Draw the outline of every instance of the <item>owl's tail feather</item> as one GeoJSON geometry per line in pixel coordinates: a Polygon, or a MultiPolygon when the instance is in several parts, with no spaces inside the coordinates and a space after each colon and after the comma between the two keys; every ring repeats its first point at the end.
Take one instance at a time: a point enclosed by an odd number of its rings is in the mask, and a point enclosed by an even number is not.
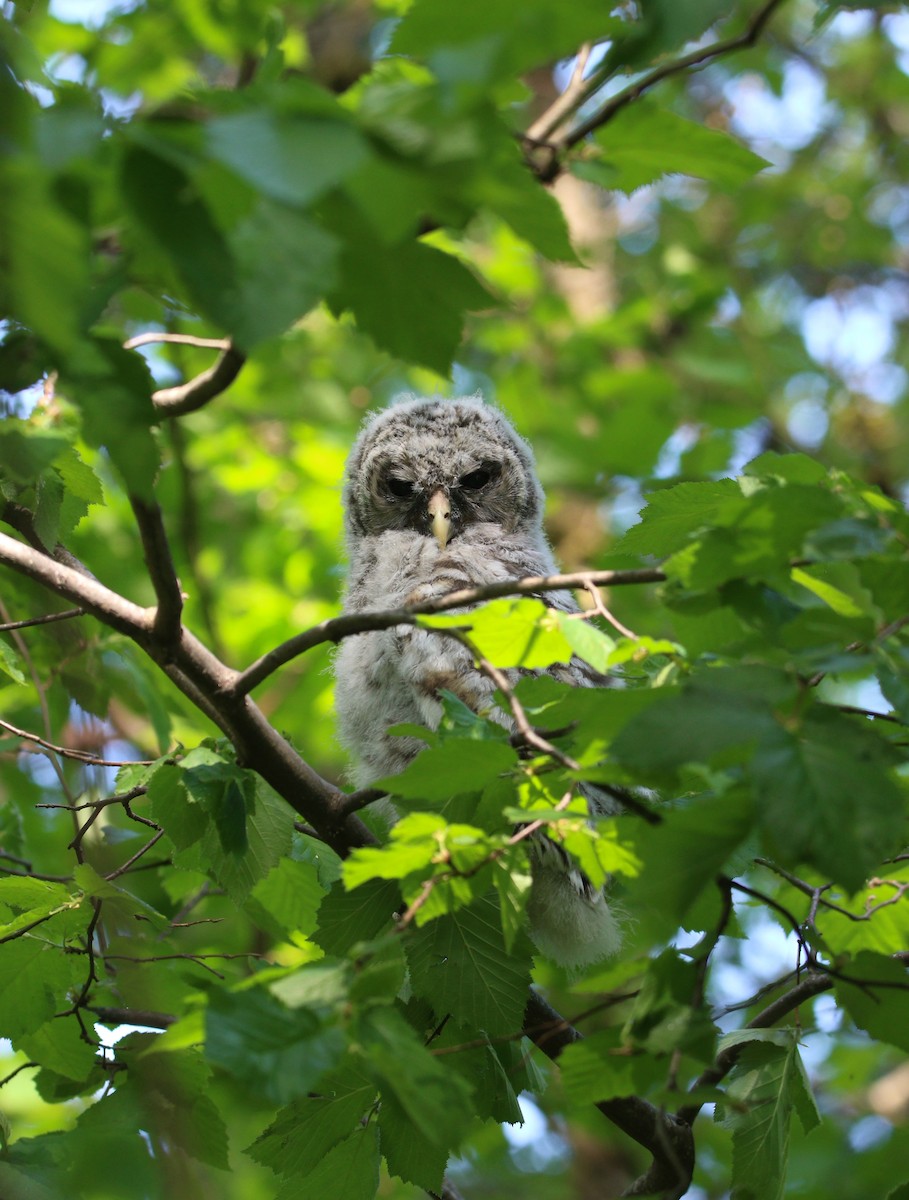
{"type": "Polygon", "coordinates": [[[571,969],[581,968],[615,955],[621,947],[622,937],[620,925],[602,890],[594,888],[583,872],[568,863],[547,838],[539,840],[553,849],[544,850],[535,838],[531,862],[533,882],[528,907],[530,934],[539,950],[561,966],[571,969]]]}

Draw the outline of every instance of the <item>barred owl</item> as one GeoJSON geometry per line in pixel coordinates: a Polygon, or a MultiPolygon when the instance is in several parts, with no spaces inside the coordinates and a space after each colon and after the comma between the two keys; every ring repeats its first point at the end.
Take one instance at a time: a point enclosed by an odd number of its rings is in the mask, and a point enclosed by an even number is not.
{"type": "MultiPolygon", "coordinates": [[[[350,565],[345,612],[395,608],[462,588],[522,577],[554,574],[558,570],[542,526],[544,498],[531,450],[500,412],[478,398],[402,400],[366,421],[347,463],[344,491],[346,539],[350,565]]],[[[472,709],[509,724],[507,716],[495,707],[494,684],[477,670],[465,646],[409,625],[344,639],[335,659],[337,713],[341,738],[355,758],[354,779],[360,787],[399,771],[425,746],[421,740],[388,733],[389,726],[412,722],[435,729],[441,717],[440,689],[451,691],[472,709]]],[[[617,922],[604,897],[550,838],[530,838],[532,885],[528,911],[531,935],[540,950],[567,967],[590,963],[615,952],[621,942],[617,922]]],[[[556,671],[577,686],[589,686],[592,680],[584,665],[575,661],[556,671]]],[[[550,592],[543,597],[548,605],[568,612],[577,609],[570,592],[550,592]]],[[[593,792],[587,797],[590,811],[610,812],[609,799],[593,792]]]]}

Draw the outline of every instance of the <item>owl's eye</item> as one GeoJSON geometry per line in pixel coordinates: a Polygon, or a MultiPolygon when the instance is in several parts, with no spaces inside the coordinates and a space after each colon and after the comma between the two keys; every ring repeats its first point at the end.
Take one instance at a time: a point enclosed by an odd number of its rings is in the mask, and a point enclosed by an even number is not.
{"type": "Polygon", "coordinates": [[[389,491],[397,498],[404,499],[409,498],[413,495],[414,486],[412,482],[404,479],[393,477],[389,477],[386,482],[389,491]]]}
{"type": "Polygon", "coordinates": [[[484,466],[461,477],[459,483],[461,488],[470,491],[476,491],[486,486],[491,480],[497,472],[492,466],[484,466]]]}

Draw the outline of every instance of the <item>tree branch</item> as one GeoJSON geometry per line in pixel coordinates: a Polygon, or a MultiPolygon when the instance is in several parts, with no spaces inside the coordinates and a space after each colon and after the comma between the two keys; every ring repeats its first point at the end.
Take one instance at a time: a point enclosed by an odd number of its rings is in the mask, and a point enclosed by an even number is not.
{"type": "Polygon", "coordinates": [[[243,695],[251,691],[275,671],[301,654],[321,644],[338,641],[355,634],[380,630],[400,625],[415,625],[417,615],[430,615],[477,604],[487,600],[511,596],[533,596],[545,592],[589,585],[605,587],[662,582],[666,579],[665,573],[655,567],[618,571],[593,571],[547,576],[535,576],[465,588],[397,609],[347,614],[329,619],[290,639],[258,659],[237,676],[232,686],[234,694],[243,695]]]}
{"type": "MultiPolygon", "coordinates": [[[[651,1154],[653,1160],[650,1169],[626,1190],[625,1196],[662,1195],[667,1200],[680,1200],[689,1187],[693,1173],[695,1148],[690,1124],[658,1109],[647,1101],[635,1096],[627,1096],[599,1102],[596,1106],[609,1120],[651,1154]]],[[[551,1060],[556,1061],[566,1047],[582,1039],[582,1035],[535,991],[531,991],[524,1017],[524,1032],[551,1060]]]]}
{"type": "MultiPolygon", "coordinates": [[[[770,1004],[743,1028],[750,1029],[760,1029],[771,1028],[779,1021],[808,1000],[834,987],[834,979],[827,972],[812,971],[786,993],[770,1004]]],[[[741,1041],[721,1052],[713,1066],[704,1071],[690,1089],[695,1092],[702,1088],[713,1086],[725,1077],[735,1064],[747,1043],[741,1041]]],[[[679,1119],[691,1126],[703,1106],[702,1101],[680,1107],[677,1114],[679,1119]]]]}
{"type": "Polygon", "coordinates": [[[85,571],[59,561],[42,550],[27,546],[6,534],[0,532],[0,560],[19,572],[44,585],[57,594],[73,601],[107,625],[135,640],[147,640],[152,628],[154,611],[141,608],[104,586],[85,571]]]}
{"type": "Polygon", "coordinates": [[[160,331],[151,331],[134,336],[123,343],[125,349],[134,349],[144,345],[165,343],[186,345],[199,348],[215,349],[225,351],[231,348],[231,340],[224,338],[208,338],[174,332],[160,331]]]}
{"type": "Polygon", "coordinates": [[[178,1018],[172,1014],[142,1010],[102,1006],[86,1006],[90,1012],[94,1013],[98,1020],[105,1024],[125,1024],[165,1030],[175,1023],[178,1018]]]}
{"type": "Polygon", "coordinates": [[[132,494],[130,500],[142,541],[144,558],[158,602],[155,613],[153,629],[155,638],[163,645],[176,645],[180,639],[183,597],[173,560],[160,507],[155,501],[148,502],[132,494]]]}
{"type": "Polygon", "coordinates": [[[584,74],[592,49],[592,43],[585,43],[578,52],[576,63],[571,79],[565,88],[524,133],[526,141],[536,144],[543,143],[558,126],[576,110],[591,93],[589,81],[584,79],[584,74]]]}
{"type": "Polygon", "coordinates": [[[233,742],[241,764],[259,773],[317,832],[319,836],[342,855],[354,846],[375,844],[375,838],[356,816],[344,812],[345,794],[317,774],[270,724],[249,697],[234,694],[231,687],[237,675],[182,626],[177,644],[161,646],[155,632],[155,610],[141,608],[93,579],[0,532],[0,561],[76,603],[103,623],[130,638],[154,660],[193,703],[233,742]]]}
{"type": "Polygon", "coordinates": [[[578,84],[574,79],[563,94],[571,92],[570,103],[560,104],[561,96],[524,134],[525,151],[531,167],[543,182],[552,182],[564,167],[558,155],[575,146],[597,129],[607,124],[623,109],[657,84],[670,77],[703,66],[717,58],[754,45],[776,10],[785,0],[766,0],[741,33],[715,42],[676,59],[661,64],[609,99],[590,117],[555,137],[550,136],[608,81],[615,69],[612,63],[592,73],[588,79],[578,84]],[[549,151],[549,157],[541,163],[534,163],[534,154],[541,150],[549,151]]]}
{"type": "Polygon", "coordinates": [[[161,417],[179,417],[199,409],[228,388],[236,378],[246,361],[246,357],[228,341],[213,366],[184,384],[156,391],[151,395],[155,407],[161,417]]]}

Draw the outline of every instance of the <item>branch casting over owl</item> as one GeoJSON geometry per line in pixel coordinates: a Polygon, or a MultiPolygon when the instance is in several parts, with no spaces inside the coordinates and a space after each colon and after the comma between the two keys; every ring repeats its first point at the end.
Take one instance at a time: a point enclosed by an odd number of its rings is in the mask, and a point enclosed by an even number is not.
{"type": "MultiPolygon", "coordinates": [[[[470,587],[527,576],[556,574],[558,568],[542,527],[544,499],[530,448],[499,411],[477,398],[404,400],[366,421],[347,463],[344,492],[346,532],[350,571],[344,606],[346,612],[391,608],[470,587]]],[[[388,733],[390,726],[411,722],[435,729],[442,715],[439,690],[449,690],[474,710],[510,726],[510,718],[495,703],[495,685],[477,669],[468,650],[454,641],[409,625],[346,638],[335,657],[336,704],[341,736],[355,760],[354,777],[360,787],[400,771],[423,747],[421,740],[388,733]]],[[[533,885],[528,910],[531,933],[539,949],[563,965],[590,963],[615,952],[621,941],[617,923],[603,895],[545,833],[530,839],[533,885]]],[[[585,665],[575,661],[552,671],[578,687],[595,683],[585,665]]],[[[546,594],[548,606],[576,612],[576,602],[568,591],[546,594]]],[[[591,813],[612,811],[610,800],[592,792],[587,801],[591,813]]]]}

